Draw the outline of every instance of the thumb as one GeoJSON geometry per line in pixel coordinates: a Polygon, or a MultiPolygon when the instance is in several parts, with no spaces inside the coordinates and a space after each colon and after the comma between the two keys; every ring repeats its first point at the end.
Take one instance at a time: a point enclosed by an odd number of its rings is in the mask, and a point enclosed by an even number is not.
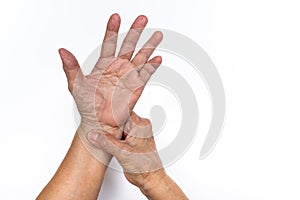
{"type": "Polygon", "coordinates": [[[79,64],[77,60],[73,54],[67,50],[63,48],[59,49],[59,51],[62,62],[64,71],[67,77],[68,83],[68,87],[70,91],[71,93],[73,89],[73,85],[77,76],[83,76],[83,74],[80,68],[79,64]]]}
{"type": "Polygon", "coordinates": [[[114,156],[118,159],[121,155],[122,147],[123,149],[125,144],[126,145],[124,142],[113,137],[112,135],[103,133],[94,132],[90,132],[88,135],[88,139],[94,147],[101,149],[114,156]]]}

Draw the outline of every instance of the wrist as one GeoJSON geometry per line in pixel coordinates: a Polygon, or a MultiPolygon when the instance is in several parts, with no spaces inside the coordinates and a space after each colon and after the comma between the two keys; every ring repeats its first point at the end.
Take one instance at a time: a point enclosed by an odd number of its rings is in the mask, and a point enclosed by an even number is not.
{"type": "Polygon", "coordinates": [[[111,160],[112,156],[108,153],[104,151],[101,149],[97,148],[93,145],[92,145],[88,139],[88,134],[91,132],[96,132],[99,134],[109,133],[110,134],[117,138],[121,138],[122,134],[121,130],[117,127],[112,127],[108,125],[102,124],[98,122],[95,122],[91,123],[91,121],[85,119],[84,121],[83,119],[77,130],[78,135],[83,145],[90,154],[91,156],[92,157],[102,164],[107,166],[111,160]]]}
{"type": "Polygon", "coordinates": [[[83,199],[96,199],[100,190],[104,177],[106,166],[99,162],[89,153],[80,139],[76,133],[70,147],[63,161],[54,176],[51,180],[39,195],[36,199],[62,199],[66,200],[83,199]]]}
{"type": "Polygon", "coordinates": [[[96,160],[99,164],[102,164],[106,166],[108,165],[112,157],[112,156],[101,149],[98,149],[96,148],[89,142],[88,137],[88,133],[93,131],[100,132],[102,131],[97,130],[86,130],[81,127],[83,126],[79,126],[77,130],[78,139],[80,140],[82,145],[85,150],[89,155],[92,159],[96,160]]]}
{"type": "Polygon", "coordinates": [[[149,199],[153,199],[158,200],[158,199],[171,200],[185,200],[189,199],[187,197],[180,188],[164,171],[162,171],[152,176],[149,176],[148,180],[145,180],[145,184],[140,188],[143,194],[149,199]]]}
{"type": "Polygon", "coordinates": [[[160,185],[164,182],[166,177],[168,177],[164,169],[161,169],[154,172],[150,172],[144,179],[143,183],[137,187],[141,190],[144,195],[148,196],[155,192],[160,185]]]}

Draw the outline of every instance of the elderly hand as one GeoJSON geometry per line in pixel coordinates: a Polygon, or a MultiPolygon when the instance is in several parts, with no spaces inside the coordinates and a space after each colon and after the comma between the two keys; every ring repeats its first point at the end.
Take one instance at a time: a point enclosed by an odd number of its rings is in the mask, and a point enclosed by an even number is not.
{"type": "Polygon", "coordinates": [[[145,184],[149,182],[149,178],[153,176],[161,176],[162,179],[165,174],[160,158],[157,152],[152,130],[150,121],[147,119],[141,118],[133,112],[131,116],[125,125],[124,130],[123,140],[116,139],[116,138],[109,134],[99,134],[96,132],[91,132],[88,137],[90,141],[94,146],[107,152],[116,157],[116,158],[123,168],[125,176],[129,182],[141,188],[145,186],[145,184]]]}
{"type": "Polygon", "coordinates": [[[86,76],[83,74],[75,57],[68,51],[60,48],[59,52],[63,63],[63,68],[66,74],[68,81],[68,87],[75,101],[81,117],[81,122],[77,131],[81,139],[87,148],[97,159],[105,164],[110,161],[110,155],[95,149],[87,140],[87,134],[93,130],[96,130],[101,133],[107,133],[112,134],[117,138],[121,138],[124,124],[130,115],[134,106],[141,94],[145,85],[162,61],[161,57],[157,56],[149,59],[155,49],[162,39],[162,32],[155,32],[138,53],[132,58],[138,40],[143,30],[147,23],[147,18],[144,16],[140,16],[135,20],[122,44],[121,48],[117,56],[115,56],[118,32],[120,25],[120,18],[118,14],[114,14],[109,19],[106,32],[102,46],[100,57],[91,73],[86,76]]]}
{"type": "Polygon", "coordinates": [[[141,118],[133,112],[130,118],[126,123],[124,130],[123,140],[116,139],[116,138],[109,134],[100,134],[96,132],[89,132],[88,138],[93,145],[100,150],[103,150],[115,156],[116,158],[123,168],[124,174],[128,181],[138,187],[148,199],[179,200],[184,200],[188,199],[180,188],[166,173],[156,149],[154,138],[152,134],[151,124],[149,120],[141,118]]]}

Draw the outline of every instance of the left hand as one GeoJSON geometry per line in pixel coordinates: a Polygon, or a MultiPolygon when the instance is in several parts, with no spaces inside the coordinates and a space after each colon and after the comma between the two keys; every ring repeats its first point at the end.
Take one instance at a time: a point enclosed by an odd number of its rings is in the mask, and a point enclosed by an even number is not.
{"type": "MultiPolygon", "coordinates": [[[[162,39],[162,32],[155,32],[152,36],[139,52],[132,58],[136,45],[141,34],[147,23],[147,18],[144,16],[140,16],[135,20],[122,44],[119,54],[115,56],[118,32],[120,25],[120,18],[118,14],[114,14],[109,19],[106,32],[103,43],[100,57],[91,73],[87,76],[83,75],[77,60],[70,52],[64,49],[60,49],[59,51],[63,64],[63,68],[67,76],[68,82],[68,87],[75,100],[79,112],[81,117],[81,122],[77,132],[92,154],[98,154],[88,142],[86,136],[90,131],[95,130],[112,134],[117,138],[121,137],[123,125],[131,113],[133,108],[141,94],[145,85],[162,61],[160,56],[149,59],[155,49],[162,39]]],[[[100,161],[102,156],[95,155],[100,161]]]]}

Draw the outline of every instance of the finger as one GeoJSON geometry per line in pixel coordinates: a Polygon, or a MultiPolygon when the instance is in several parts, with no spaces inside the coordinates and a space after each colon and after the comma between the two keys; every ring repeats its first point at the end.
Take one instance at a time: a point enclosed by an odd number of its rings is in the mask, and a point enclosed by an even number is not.
{"type": "Polygon", "coordinates": [[[127,135],[126,140],[130,145],[130,141],[128,140],[132,140],[134,141],[139,138],[141,139],[148,138],[153,136],[151,121],[148,119],[139,117],[138,115],[133,112],[132,113],[130,117],[127,121],[124,127],[124,131],[127,135]]]}
{"type": "Polygon", "coordinates": [[[153,74],[155,72],[162,62],[162,57],[160,56],[156,56],[150,60],[140,69],[139,74],[140,77],[144,84],[146,84],[149,80],[153,74]]]}
{"type": "Polygon", "coordinates": [[[115,55],[116,48],[117,44],[118,32],[120,27],[120,23],[121,21],[120,16],[116,13],[112,15],[111,16],[108,21],[106,31],[102,45],[100,58],[114,57],[115,55]]]}
{"type": "Polygon", "coordinates": [[[112,135],[108,134],[94,132],[90,132],[88,135],[88,139],[91,143],[91,144],[97,148],[101,149],[114,156],[118,159],[122,156],[122,150],[126,150],[127,149],[127,145],[124,141],[116,139],[112,135]]]}
{"type": "Polygon", "coordinates": [[[163,39],[163,35],[161,32],[157,31],[151,37],[139,51],[135,56],[133,60],[132,61],[133,64],[135,64],[135,66],[140,66],[146,63],[153,52],[162,40],[163,39]]]}
{"type": "Polygon", "coordinates": [[[68,87],[71,93],[73,90],[74,83],[76,79],[76,78],[80,77],[81,78],[84,76],[81,70],[78,62],[74,55],[72,53],[65,49],[62,48],[58,50],[63,64],[63,68],[65,73],[67,77],[68,83],[68,87]]]}
{"type": "Polygon", "coordinates": [[[121,46],[120,51],[118,55],[119,57],[124,58],[130,60],[133,54],[137,43],[140,36],[148,21],[147,17],[143,15],[139,15],[133,23],[121,46]]]}

